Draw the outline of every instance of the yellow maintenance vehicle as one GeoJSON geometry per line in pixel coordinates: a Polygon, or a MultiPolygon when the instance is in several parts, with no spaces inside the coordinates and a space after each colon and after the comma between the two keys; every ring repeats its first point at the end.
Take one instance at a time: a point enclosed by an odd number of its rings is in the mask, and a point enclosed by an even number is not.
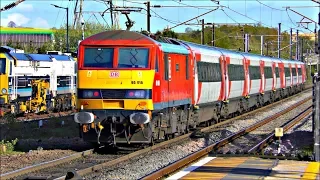
{"type": "Polygon", "coordinates": [[[20,102],[19,107],[20,113],[27,113],[31,112],[34,113],[38,113],[47,112],[48,111],[47,107],[47,103],[46,98],[47,100],[48,91],[50,87],[50,83],[44,80],[40,79],[41,80],[33,80],[31,81],[32,93],[29,101],[24,102],[20,102]]]}

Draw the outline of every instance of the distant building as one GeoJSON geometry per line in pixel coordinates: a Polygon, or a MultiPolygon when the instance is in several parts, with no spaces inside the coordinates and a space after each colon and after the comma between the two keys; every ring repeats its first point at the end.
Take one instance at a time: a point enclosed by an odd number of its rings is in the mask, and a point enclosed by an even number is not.
{"type": "Polygon", "coordinates": [[[53,40],[54,36],[53,30],[48,29],[28,28],[18,28],[20,27],[15,28],[7,27],[1,27],[0,30],[0,46],[6,46],[10,41],[14,44],[18,43],[23,46],[32,43],[33,46],[40,47],[46,42],[53,40]]]}

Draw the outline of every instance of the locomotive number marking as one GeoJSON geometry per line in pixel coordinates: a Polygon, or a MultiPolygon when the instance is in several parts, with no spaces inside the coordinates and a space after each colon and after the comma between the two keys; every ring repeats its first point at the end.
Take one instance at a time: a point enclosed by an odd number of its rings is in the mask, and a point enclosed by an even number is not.
{"type": "Polygon", "coordinates": [[[91,77],[92,75],[92,71],[87,71],[87,77],[91,77]]]}
{"type": "Polygon", "coordinates": [[[117,71],[112,71],[114,72],[110,72],[110,77],[115,78],[115,77],[119,77],[119,74],[121,74],[117,71]]]}
{"type": "Polygon", "coordinates": [[[131,81],[131,84],[143,84],[143,81],[131,81]]]}

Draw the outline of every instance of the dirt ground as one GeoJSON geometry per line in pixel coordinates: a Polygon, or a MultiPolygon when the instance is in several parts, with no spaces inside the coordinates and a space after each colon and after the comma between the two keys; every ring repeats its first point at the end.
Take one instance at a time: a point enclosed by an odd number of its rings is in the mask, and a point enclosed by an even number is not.
{"type": "Polygon", "coordinates": [[[18,169],[44,162],[52,160],[69,155],[70,155],[76,152],[69,150],[35,150],[27,153],[25,153],[5,155],[0,156],[1,174],[12,171],[18,169]]]}

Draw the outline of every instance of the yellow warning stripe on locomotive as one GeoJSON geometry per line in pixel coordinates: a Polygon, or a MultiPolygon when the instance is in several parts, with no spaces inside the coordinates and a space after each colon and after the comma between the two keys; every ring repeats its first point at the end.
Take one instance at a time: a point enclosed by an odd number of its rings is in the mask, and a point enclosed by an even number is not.
{"type": "Polygon", "coordinates": [[[78,88],[82,89],[152,89],[154,79],[155,71],[153,70],[78,70],[78,88]]]}

